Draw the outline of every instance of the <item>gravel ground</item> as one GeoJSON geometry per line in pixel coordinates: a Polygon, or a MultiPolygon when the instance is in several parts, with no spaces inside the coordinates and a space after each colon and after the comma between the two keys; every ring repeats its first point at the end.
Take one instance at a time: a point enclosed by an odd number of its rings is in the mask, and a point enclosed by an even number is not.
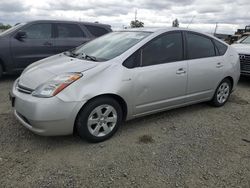
{"type": "Polygon", "coordinates": [[[130,187],[231,187],[250,187],[250,78],[242,78],[237,89],[232,95],[229,102],[222,108],[211,107],[206,104],[200,104],[169,111],[126,122],[113,138],[105,142],[97,144],[91,144],[81,140],[78,136],[55,137],[43,137],[35,135],[20,125],[13,116],[8,98],[8,94],[15,77],[9,76],[0,80],[0,187],[130,187]]]}

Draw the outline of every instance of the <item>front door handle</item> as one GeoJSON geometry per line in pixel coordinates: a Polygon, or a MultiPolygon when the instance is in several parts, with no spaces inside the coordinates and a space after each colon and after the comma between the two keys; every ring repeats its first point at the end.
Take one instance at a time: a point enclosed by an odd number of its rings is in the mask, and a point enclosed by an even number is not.
{"type": "Polygon", "coordinates": [[[176,72],[176,74],[185,74],[187,72],[183,69],[185,68],[179,68],[176,72]]]}
{"type": "Polygon", "coordinates": [[[224,65],[220,62],[218,62],[216,66],[218,68],[224,67],[222,66],[224,65]]]}
{"type": "Polygon", "coordinates": [[[47,41],[48,42],[44,42],[43,45],[46,46],[52,46],[52,43],[47,41]]]}

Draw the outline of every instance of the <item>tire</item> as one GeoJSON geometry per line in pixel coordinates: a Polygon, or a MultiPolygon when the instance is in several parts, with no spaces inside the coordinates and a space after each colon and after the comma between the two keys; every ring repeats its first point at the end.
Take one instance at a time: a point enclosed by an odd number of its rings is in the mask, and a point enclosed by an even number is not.
{"type": "Polygon", "coordinates": [[[220,107],[224,105],[228,100],[230,96],[232,88],[232,84],[230,80],[227,78],[225,78],[219,85],[216,90],[212,100],[211,99],[210,104],[216,107],[220,107]]]}
{"type": "Polygon", "coordinates": [[[76,129],[79,136],[87,141],[96,143],[97,142],[101,142],[108,139],[113,136],[120,126],[122,122],[122,109],[118,102],[112,98],[110,97],[100,97],[95,99],[94,99],[87,103],[79,113],[76,120],[76,129]]]}

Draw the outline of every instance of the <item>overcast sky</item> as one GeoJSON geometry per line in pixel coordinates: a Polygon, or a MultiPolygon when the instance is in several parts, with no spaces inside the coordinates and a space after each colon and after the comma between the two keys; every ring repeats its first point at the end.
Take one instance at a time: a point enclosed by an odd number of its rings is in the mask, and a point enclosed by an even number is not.
{"type": "Polygon", "coordinates": [[[176,1],[166,0],[53,0],[0,0],[0,22],[6,24],[8,23],[13,25],[18,22],[24,22],[39,19],[54,19],[77,20],[93,22],[96,21],[109,24],[114,28],[121,28],[129,25],[130,21],[134,19],[135,11],[137,8],[137,19],[144,22],[145,27],[158,27],[171,26],[172,21],[176,18],[178,18],[181,27],[187,27],[193,17],[193,21],[189,28],[201,30],[207,32],[213,32],[215,27],[216,22],[218,22],[218,33],[233,33],[238,28],[250,24],[250,0],[180,0],[176,1]]]}

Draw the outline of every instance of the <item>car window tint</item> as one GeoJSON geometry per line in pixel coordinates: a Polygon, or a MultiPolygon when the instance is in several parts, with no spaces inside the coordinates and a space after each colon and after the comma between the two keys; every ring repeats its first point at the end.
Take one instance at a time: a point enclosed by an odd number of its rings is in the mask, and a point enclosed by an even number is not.
{"type": "Polygon", "coordinates": [[[57,24],[58,38],[80,38],[84,37],[84,33],[83,32],[78,25],[74,24],[57,24]]]}
{"type": "Polygon", "coordinates": [[[225,54],[227,50],[227,46],[224,44],[216,40],[214,40],[214,42],[218,50],[219,54],[220,55],[224,55],[225,54]]]}
{"type": "Polygon", "coordinates": [[[215,48],[212,41],[208,38],[203,36],[191,33],[187,33],[187,50],[189,59],[203,58],[215,56],[215,48]]]}
{"type": "Polygon", "coordinates": [[[91,34],[97,37],[101,36],[109,32],[105,29],[101,27],[89,25],[85,25],[87,29],[88,29],[91,34]]]}
{"type": "Polygon", "coordinates": [[[47,39],[52,37],[52,25],[50,24],[44,23],[40,23],[42,24],[34,24],[22,30],[22,31],[26,32],[27,38],[30,39],[47,39]]]}
{"type": "Polygon", "coordinates": [[[140,62],[141,58],[139,57],[141,57],[140,53],[141,51],[139,50],[134,53],[128,58],[123,62],[123,66],[127,67],[128,68],[132,68],[140,66],[140,62]]]}
{"type": "Polygon", "coordinates": [[[182,34],[179,32],[175,33],[170,33],[163,36],[157,37],[159,38],[154,39],[142,49],[142,66],[146,66],[164,63],[170,62],[179,61],[183,59],[183,51],[182,38],[182,34]]]}

